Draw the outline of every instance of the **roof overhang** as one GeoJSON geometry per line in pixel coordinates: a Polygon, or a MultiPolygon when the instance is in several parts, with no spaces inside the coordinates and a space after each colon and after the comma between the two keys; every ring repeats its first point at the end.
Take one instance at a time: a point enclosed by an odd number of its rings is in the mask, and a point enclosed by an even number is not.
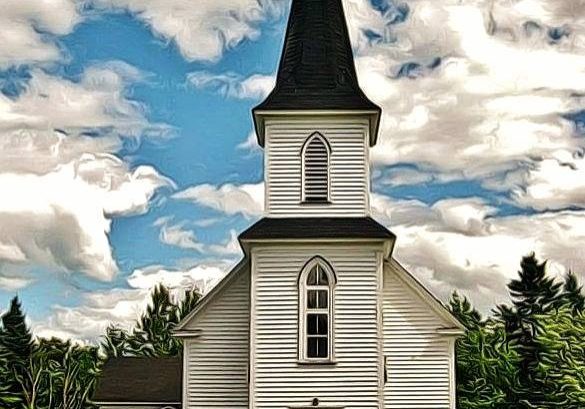
{"type": "Polygon", "coordinates": [[[260,146],[264,148],[265,142],[265,123],[267,118],[272,117],[280,117],[306,115],[307,116],[346,116],[350,115],[359,116],[367,116],[369,123],[369,145],[373,146],[377,143],[381,114],[381,110],[377,109],[369,110],[343,110],[333,109],[313,110],[315,109],[305,110],[300,109],[292,110],[271,110],[253,109],[252,111],[257,139],[260,146]]]}

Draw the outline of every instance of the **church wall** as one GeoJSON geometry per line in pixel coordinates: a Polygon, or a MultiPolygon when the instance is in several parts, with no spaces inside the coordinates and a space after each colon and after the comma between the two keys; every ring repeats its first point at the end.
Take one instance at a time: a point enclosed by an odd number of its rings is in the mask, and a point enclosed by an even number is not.
{"type": "Polygon", "coordinates": [[[381,408],[383,362],[381,352],[381,318],[379,309],[381,296],[382,246],[373,244],[313,244],[309,246],[281,244],[277,246],[254,248],[252,252],[252,292],[255,296],[252,302],[252,331],[255,335],[251,344],[251,408],[291,408],[309,406],[314,398],[319,398],[319,407],[352,408],[381,408]],[[305,263],[316,255],[323,257],[331,264],[337,278],[333,300],[333,337],[334,364],[309,364],[298,362],[298,284],[299,274],[305,263]]]}
{"type": "Polygon", "coordinates": [[[330,117],[303,117],[299,115],[294,117],[287,116],[267,119],[266,124],[265,164],[266,198],[266,212],[268,217],[293,217],[325,215],[329,216],[362,217],[368,214],[369,186],[368,151],[369,125],[368,119],[348,116],[330,117]],[[301,151],[304,141],[315,132],[319,132],[328,140],[332,151],[330,161],[330,205],[315,205],[301,204],[302,174],[301,151]]]}
{"type": "Polygon", "coordinates": [[[250,300],[249,283],[250,277],[249,270],[244,270],[224,289],[214,297],[187,330],[200,330],[200,336],[196,338],[184,338],[184,402],[183,409],[192,408],[248,408],[249,321],[249,304],[250,300]]]}
{"type": "Polygon", "coordinates": [[[455,408],[454,395],[454,339],[437,333],[438,329],[446,326],[444,321],[397,275],[392,265],[385,264],[384,272],[383,309],[384,353],[386,363],[387,379],[384,388],[384,409],[408,408],[417,409],[446,409],[455,408]]]}

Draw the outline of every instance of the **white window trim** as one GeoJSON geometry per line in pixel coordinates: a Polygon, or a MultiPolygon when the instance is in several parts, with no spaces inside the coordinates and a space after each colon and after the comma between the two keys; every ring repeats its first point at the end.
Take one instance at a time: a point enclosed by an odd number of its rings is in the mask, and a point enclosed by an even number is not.
{"type": "Polygon", "coordinates": [[[331,202],[331,147],[327,139],[319,132],[315,132],[307,138],[303,144],[301,151],[301,203],[305,205],[319,205],[330,204],[331,202]],[[306,200],[305,189],[305,156],[306,149],[309,145],[313,139],[320,139],[326,147],[327,151],[327,202],[311,202],[306,200]]]}
{"type": "Polygon", "coordinates": [[[335,363],[334,338],[334,293],[336,282],[336,277],[333,270],[328,262],[320,256],[316,256],[307,262],[301,271],[298,282],[299,298],[298,337],[298,362],[302,364],[331,364],[335,363]],[[328,306],[327,310],[328,316],[328,356],[325,358],[308,358],[306,348],[307,344],[306,319],[308,312],[306,307],[307,303],[306,297],[308,289],[324,289],[326,288],[328,292],[328,306]],[[317,264],[326,272],[328,279],[328,286],[307,286],[306,282],[308,274],[317,264]]]}

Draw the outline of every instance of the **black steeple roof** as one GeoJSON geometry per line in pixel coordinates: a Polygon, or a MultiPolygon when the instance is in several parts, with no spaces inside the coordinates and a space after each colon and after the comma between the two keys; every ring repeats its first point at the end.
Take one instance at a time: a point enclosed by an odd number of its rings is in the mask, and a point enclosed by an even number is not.
{"type": "Polygon", "coordinates": [[[377,105],[370,101],[359,87],[348,30],[341,0],[293,0],[281,59],[275,87],[266,99],[254,109],[257,130],[263,133],[263,129],[258,129],[258,113],[267,111],[298,110],[321,110],[365,111],[373,114],[376,123],[373,129],[377,129],[377,124],[381,110],[377,105]]]}

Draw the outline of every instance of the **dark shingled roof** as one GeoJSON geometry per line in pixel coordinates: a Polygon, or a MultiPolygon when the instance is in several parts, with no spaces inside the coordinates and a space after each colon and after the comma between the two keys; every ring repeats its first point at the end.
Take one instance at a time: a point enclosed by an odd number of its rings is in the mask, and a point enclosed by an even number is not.
{"type": "Polygon", "coordinates": [[[293,0],[287,30],[284,47],[277,76],[276,86],[270,95],[253,110],[294,110],[298,109],[337,110],[363,110],[380,112],[380,108],[368,99],[359,87],[349,36],[341,0],[293,0]]]}
{"type": "Polygon", "coordinates": [[[93,402],[104,403],[113,402],[121,403],[125,402],[146,403],[180,403],[182,399],[182,358],[145,358],[123,357],[109,359],[104,366],[97,383],[96,390],[93,397],[93,402]]]}
{"type": "Polygon", "coordinates": [[[307,218],[300,217],[296,218],[263,218],[249,228],[240,235],[240,240],[275,239],[328,239],[332,238],[365,239],[395,239],[395,235],[383,226],[370,217],[365,217],[361,218],[357,217],[346,218],[340,217],[314,217],[307,218]]]}

